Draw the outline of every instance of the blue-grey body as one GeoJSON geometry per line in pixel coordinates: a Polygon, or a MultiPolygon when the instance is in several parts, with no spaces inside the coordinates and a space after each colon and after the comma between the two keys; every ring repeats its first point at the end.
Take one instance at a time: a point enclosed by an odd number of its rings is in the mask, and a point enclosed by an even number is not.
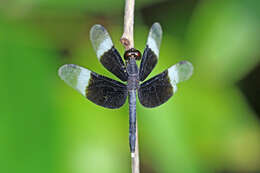
{"type": "Polygon", "coordinates": [[[129,141],[131,153],[133,153],[135,150],[136,136],[136,92],[139,86],[139,74],[138,72],[139,70],[134,57],[132,59],[131,57],[127,63],[126,70],[128,74],[127,87],[128,91],[129,109],[129,141]]]}

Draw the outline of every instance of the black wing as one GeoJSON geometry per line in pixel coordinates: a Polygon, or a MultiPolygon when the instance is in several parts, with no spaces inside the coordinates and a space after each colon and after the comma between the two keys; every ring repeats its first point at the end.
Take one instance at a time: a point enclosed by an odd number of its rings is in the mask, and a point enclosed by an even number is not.
{"type": "Polygon", "coordinates": [[[193,67],[191,63],[187,61],[181,61],[175,65],[145,82],[141,84],[138,93],[139,100],[142,105],[146,107],[155,107],[160,105],[166,102],[177,90],[177,85],[178,83],[189,79],[193,72],[193,67]]]}
{"type": "Polygon", "coordinates": [[[67,65],[63,65],[59,70],[59,76],[70,86],[80,92],[80,93],[91,101],[98,105],[108,108],[112,109],[121,107],[125,102],[127,97],[127,89],[126,85],[114,80],[98,74],[79,66],[71,64],[67,65]]]}
{"type": "Polygon", "coordinates": [[[162,73],[161,73],[145,82],[142,84],[141,85],[138,91],[138,95],[140,103],[144,106],[147,107],[155,107],[160,105],[167,101],[173,94],[173,87],[170,82],[170,80],[168,76],[168,72],[167,70],[162,73]]]}
{"type": "Polygon", "coordinates": [[[161,44],[162,35],[162,31],[161,27],[159,23],[154,23],[151,28],[148,37],[146,47],[143,54],[140,66],[139,77],[140,81],[144,81],[151,72],[156,65],[158,61],[160,44],[161,44]]]}
{"type": "Polygon", "coordinates": [[[111,39],[108,33],[104,27],[100,25],[94,25],[91,29],[90,33],[90,37],[92,44],[93,47],[96,52],[98,58],[105,68],[118,77],[119,79],[123,81],[127,81],[128,75],[126,71],[125,65],[118,51],[115,49],[111,39]]]}

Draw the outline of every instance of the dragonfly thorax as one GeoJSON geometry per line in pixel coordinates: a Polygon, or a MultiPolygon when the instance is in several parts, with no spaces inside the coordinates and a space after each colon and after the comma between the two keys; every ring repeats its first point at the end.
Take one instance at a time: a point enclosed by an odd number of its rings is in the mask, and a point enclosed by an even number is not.
{"type": "Polygon", "coordinates": [[[126,66],[126,70],[128,74],[128,76],[138,76],[138,70],[139,72],[138,67],[136,63],[135,58],[131,57],[127,62],[126,66]]]}
{"type": "Polygon", "coordinates": [[[128,76],[128,81],[127,79],[128,84],[128,86],[127,84],[129,90],[134,90],[138,89],[139,83],[139,70],[135,60],[135,58],[131,57],[129,61],[127,61],[126,72],[127,70],[128,76]]]}

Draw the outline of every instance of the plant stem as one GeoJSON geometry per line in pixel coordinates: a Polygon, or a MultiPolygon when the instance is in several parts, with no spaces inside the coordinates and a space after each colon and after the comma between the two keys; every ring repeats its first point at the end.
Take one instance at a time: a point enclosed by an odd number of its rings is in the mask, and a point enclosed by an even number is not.
{"type": "Polygon", "coordinates": [[[138,173],[140,172],[139,163],[139,153],[138,138],[138,131],[137,118],[136,120],[136,138],[135,153],[133,154],[136,154],[132,157],[131,155],[131,161],[132,173],[138,173]]]}
{"type": "MultiPolygon", "coordinates": [[[[134,25],[134,8],[135,0],[126,0],[125,3],[125,7],[124,26],[124,32],[120,40],[125,49],[126,50],[130,50],[128,49],[134,48],[134,35],[133,31],[134,25]]],[[[133,154],[131,154],[131,163],[132,173],[138,173],[140,172],[139,163],[139,152],[138,137],[138,133],[137,118],[136,120],[136,136],[135,153],[133,154]]]]}
{"type": "Polygon", "coordinates": [[[134,47],[133,29],[134,23],[134,8],[135,0],[126,0],[125,3],[125,8],[124,25],[124,32],[120,40],[123,45],[125,48],[125,50],[129,50],[129,49],[134,47]]]}

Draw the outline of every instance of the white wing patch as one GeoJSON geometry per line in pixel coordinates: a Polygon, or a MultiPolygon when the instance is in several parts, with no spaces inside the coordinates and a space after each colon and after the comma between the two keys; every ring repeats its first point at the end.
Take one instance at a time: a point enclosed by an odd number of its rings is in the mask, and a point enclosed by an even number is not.
{"type": "Polygon", "coordinates": [[[99,60],[102,55],[113,47],[113,44],[111,39],[107,31],[102,25],[97,24],[93,26],[90,31],[90,39],[92,43],[92,45],[95,51],[98,58],[99,60]]]}
{"type": "Polygon", "coordinates": [[[147,46],[154,52],[158,59],[159,55],[159,51],[161,43],[162,37],[162,29],[160,24],[158,23],[154,23],[151,28],[148,36],[147,42],[147,46]]]}
{"type": "Polygon", "coordinates": [[[186,61],[182,61],[174,65],[168,69],[168,75],[170,79],[170,81],[174,89],[174,94],[177,90],[177,84],[184,81],[189,79],[193,73],[193,66],[190,62],[186,61]]]}
{"type": "Polygon", "coordinates": [[[81,68],[81,71],[78,77],[77,84],[77,90],[84,96],[86,96],[86,89],[88,85],[90,77],[90,73],[91,73],[90,71],[84,68],[81,68]]]}
{"type": "Polygon", "coordinates": [[[106,52],[112,48],[113,44],[111,40],[112,39],[106,38],[108,39],[103,40],[103,43],[102,41],[99,47],[96,52],[98,58],[99,60],[101,56],[106,52]]]}
{"type": "Polygon", "coordinates": [[[174,66],[173,66],[168,69],[168,75],[170,79],[171,84],[173,87],[174,93],[176,93],[178,88],[177,89],[177,84],[178,82],[176,81],[179,81],[179,77],[177,69],[175,64],[174,66]]]}
{"type": "Polygon", "coordinates": [[[78,91],[84,96],[86,96],[86,88],[87,88],[90,77],[90,75],[91,71],[82,67],[72,64],[66,64],[59,68],[59,75],[61,78],[63,80],[70,86],[78,91]]]}

